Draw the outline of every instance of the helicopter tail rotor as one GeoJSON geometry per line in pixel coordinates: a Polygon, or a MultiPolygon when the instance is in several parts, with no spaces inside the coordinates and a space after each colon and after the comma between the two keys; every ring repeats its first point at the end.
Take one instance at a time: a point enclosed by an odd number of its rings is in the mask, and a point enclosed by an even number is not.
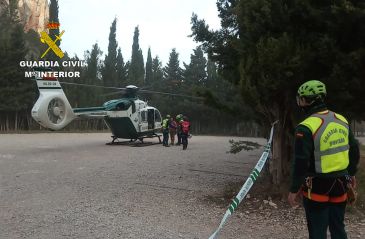
{"type": "Polygon", "coordinates": [[[76,116],[73,111],[68,101],[66,96],[63,91],[61,86],[57,79],[48,77],[49,78],[36,78],[36,80],[40,95],[37,101],[34,105],[32,109],[32,115],[33,119],[37,121],[41,125],[47,128],[54,130],[59,130],[63,128],[71,122],[76,116]]]}

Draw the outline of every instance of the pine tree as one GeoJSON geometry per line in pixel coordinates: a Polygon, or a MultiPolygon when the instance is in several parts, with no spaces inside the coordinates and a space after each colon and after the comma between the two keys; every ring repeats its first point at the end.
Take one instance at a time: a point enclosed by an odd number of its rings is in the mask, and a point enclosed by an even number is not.
{"type": "Polygon", "coordinates": [[[24,34],[22,25],[18,22],[16,10],[11,10],[11,7],[3,10],[4,12],[1,14],[0,21],[6,20],[6,22],[0,22],[5,28],[0,30],[1,33],[0,44],[0,111],[2,116],[6,118],[6,127],[3,127],[4,118],[0,117],[1,128],[11,129],[10,128],[17,130],[19,125],[20,118],[26,114],[35,97],[35,90],[33,82],[29,79],[24,79],[24,72],[26,69],[20,67],[18,62],[24,61],[27,52],[24,34]],[[14,123],[10,127],[9,119],[14,123]]]}
{"type": "Polygon", "coordinates": [[[149,47],[148,52],[148,54],[146,63],[146,67],[145,82],[146,85],[150,85],[152,84],[153,76],[152,61],[151,50],[149,47]]]}
{"type": "Polygon", "coordinates": [[[103,81],[105,86],[114,86],[116,85],[118,80],[117,79],[118,76],[117,71],[117,50],[118,44],[116,40],[116,25],[117,19],[115,18],[110,28],[109,38],[108,53],[105,57],[103,70],[102,71],[102,75],[103,81]]]}
{"type": "Polygon", "coordinates": [[[182,69],[180,68],[179,61],[179,54],[177,53],[175,48],[173,48],[171,52],[169,57],[169,61],[165,67],[163,68],[164,76],[165,83],[171,85],[176,85],[181,83],[182,79],[182,69]]]}
{"type": "Polygon", "coordinates": [[[207,77],[206,84],[208,88],[217,90],[221,87],[223,79],[219,76],[217,66],[217,64],[208,57],[207,66],[207,77]]]}
{"type": "Polygon", "coordinates": [[[138,26],[135,28],[133,40],[132,50],[131,61],[129,66],[128,75],[128,79],[131,84],[134,84],[138,86],[142,86],[144,82],[144,77],[145,73],[143,56],[142,51],[139,46],[139,30],[138,26]]]}
{"type": "Polygon", "coordinates": [[[152,64],[152,85],[157,86],[157,87],[162,84],[163,79],[163,75],[162,62],[160,61],[158,56],[157,56],[153,59],[152,64]]]}
{"type": "Polygon", "coordinates": [[[204,57],[204,53],[201,46],[200,46],[193,50],[195,54],[191,54],[190,60],[191,60],[189,65],[188,65],[184,63],[185,68],[184,75],[184,82],[191,84],[203,86],[206,84],[207,76],[206,68],[207,62],[206,58],[204,57]]]}

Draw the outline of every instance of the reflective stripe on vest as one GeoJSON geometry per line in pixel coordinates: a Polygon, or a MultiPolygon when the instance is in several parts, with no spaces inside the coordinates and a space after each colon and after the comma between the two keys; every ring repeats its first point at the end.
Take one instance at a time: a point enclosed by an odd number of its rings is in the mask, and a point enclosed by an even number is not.
{"type": "Polygon", "coordinates": [[[314,145],[315,169],[316,173],[329,173],[346,169],[349,163],[349,142],[348,138],[349,130],[348,122],[343,116],[331,111],[327,111],[321,112],[312,115],[299,124],[304,125],[310,129],[312,133],[314,145]]]}

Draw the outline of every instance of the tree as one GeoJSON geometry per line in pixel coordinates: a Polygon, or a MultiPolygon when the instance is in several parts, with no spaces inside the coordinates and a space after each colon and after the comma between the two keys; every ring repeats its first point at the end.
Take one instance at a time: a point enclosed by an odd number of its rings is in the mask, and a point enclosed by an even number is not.
{"type": "Polygon", "coordinates": [[[117,61],[116,67],[117,69],[117,84],[114,86],[123,87],[126,85],[127,79],[127,68],[125,64],[124,65],[124,60],[122,55],[121,48],[118,48],[117,61]]]}
{"type": "Polygon", "coordinates": [[[148,52],[148,54],[146,63],[146,67],[145,80],[146,85],[150,85],[152,84],[153,76],[152,61],[151,50],[149,47],[148,52]]]}
{"type": "MultiPolygon", "coordinates": [[[[101,67],[101,60],[100,58],[102,54],[102,52],[99,47],[97,43],[95,43],[92,47],[91,51],[86,51],[85,58],[87,65],[84,74],[84,79],[85,79],[84,83],[92,85],[102,85],[101,77],[100,73],[101,67]]],[[[101,102],[101,98],[102,90],[99,88],[90,88],[87,92],[88,97],[87,98],[87,104],[90,105],[99,105],[101,102]]]]}
{"type": "Polygon", "coordinates": [[[115,86],[117,83],[117,50],[118,44],[116,40],[116,25],[117,19],[115,18],[110,28],[109,38],[108,53],[105,57],[103,70],[102,71],[102,75],[103,81],[105,86],[115,86]]]}
{"type": "Polygon", "coordinates": [[[10,1],[9,6],[5,7],[0,14],[0,24],[5,27],[0,29],[1,38],[0,39],[0,110],[1,114],[0,121],[0,127],[7,130],[12,129],[17,130],[20,122],[27,112],[35,97],[35,91],[33,81],[24,78],[24,73],[25,69],[19,66],[19,61],[24,61],[27,51],[25,39],[25,35],[23,31],[23,27],[19,22],[15,1],[10,1]],[[14,122],[11,126],[10,121],[14,122]]]}
{"type": "Polygon", "coordinates": [[[213,89],[219,89],[219,85],[218,84],[223,80],[219,79],[219,75],[218,75],[216,63],[214,62],[209,58],[208,57],[207,66],[207,77],[206,84],[208,88],[213,89]]]}
{"type": "Polygon", "coordinates": [[[135,28],[133,40],[132,50],[131,61],[129,66],[128,75],[129,82],[138,86],[139,86],[143,85],[144,81],[144,77],[145,73],[143,56],[142,51],[139,46],[139,30],[138,26],[135,28]]]}
{"type": "Polygon", "coordinates": [[[206,70],[207,62],[206,58],[204,57],[204,53],[201,46],[200,46],[193,50],[194,54],[191,54],[190,60],[191,60],[189,65],[188,65],[184,63],[185,68],[184,75],[184,82],[192,84],[202,86],[206,86],[207,74],[206,70]]]}
{"type": "Polygon", "coordinates": [[[161,83],[162,83],[163,79],[163,75],[162,62],[160,61],[158,56],[157,56],[153,59],[152,64],[152,83],[153,85],[157,85],[161,83]]]}
{"type": "MultiPolygon", "coordinates": [[[[50,0],[49,11],[49,23],[60,23],[59,20],[58,14],[59,12],[58,0],[50,0]]],[[[54,42],[57,38],[55,37],[59,36],[60,33],[59,28],[55,28],[57,29],[49,29],[49,34],[50,36],[53,40],[54,42]]],[[[46,56],[46,59],[49,60],[55,61],[59,59],[57,55],[52,51],[49,51],[46,56]]],[[[58,46],[60,46],[61,42],[61,40],[60,40],[55,43],[58,46]]]]}
{"type": "Polygon", "coordinates": [[[169,57],[169,61],[165,67],[163,68],[164,76],[165,83],[171,85],[176,85],[182,82],[182,69],[180,68],[179,61],[179,54],[177,53],[175,48],[173,48],[171,52],[169,57]]]}
{"type": "Polygon", "coordinates": [[[260,114],[264,124],[268,127],[270,122],[280,120],[275,130],[273,149],[273,160],[270,166],[272,181],[278,187],[286,177],[289,171],[289,164],[293,127],[298,120],[293,116],[297,109],[295,103],[295,94],[298,86],[305,81],[312,79],[317,79],[326,83],[329,92],[328,103],[333,110],[348,114],[364,115],[364,110],[359,108],[364,106],[365,97],[355,88],[364,76],[361,70],[365,65],[364,41],[362,39],[365,33],[365,29],[359,23],[365,19],[365,6],[356,0],[331,2],[315,1],[302,1],[294,0],[288,1],[258,0],[218,0],[217,4],[223,28],[217,31],[210,31],[208,27],[203,20],[199,20],[195,14],[192,18],[192,36],[199,42],[203,42],[203,46],[219,65],[219,70],[226,79],[240,86],[240,92],[246,102],[250,104],[253,109],[260,114]],[[344,104],[350,100],[356,102],[356,106],[349,107],[344,104]]]}

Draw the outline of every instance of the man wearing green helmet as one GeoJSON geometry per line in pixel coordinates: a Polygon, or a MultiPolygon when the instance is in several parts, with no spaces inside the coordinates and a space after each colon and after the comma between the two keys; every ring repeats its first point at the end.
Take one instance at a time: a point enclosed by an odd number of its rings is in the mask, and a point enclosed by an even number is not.
{"type": "Polygon", "coordinates": [[[324,100],[327,94],[325,85],[319,81],[313,80],[304,83],[299,87],[296,98],[298,106],[305,112],[307,118],[296,127],[295,136],[295,153],[292,165],[292,181],[288,198],[289,203],[293,206],[298,205],[299,198],[303,197],[303,205],[305,210],[309,235],[309,239],[323,239],[327,238],[327,229],[329,228],[332,238],[342,239],[347,238],[344,222],[344,218],[346,203],[348,201],[354,200],[354,189],[356,186],[355,174],[359,160],[359,149],[358,144],[353,135],[346,119],[341,115],[327,109],[324,100]]]}
{"type": "Polygon", "coordinates": [[[165,119],[162,122],[163,141],[163,146],[168,147],[169,147],[168,143],[169,133],[169,128],[170,120],[171,116],[168,114],[167,114],[165,119]]]}

